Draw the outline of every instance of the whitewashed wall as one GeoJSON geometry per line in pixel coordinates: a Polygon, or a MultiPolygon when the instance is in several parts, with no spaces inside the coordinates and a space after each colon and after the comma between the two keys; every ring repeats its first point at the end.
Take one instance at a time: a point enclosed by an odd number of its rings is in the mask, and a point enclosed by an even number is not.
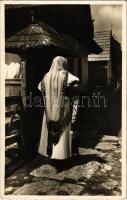
{"type": "Polygon", "coordinates": [[[20,56],[16,55],[18,54],[6,53],[5,53],[5,96],[19,96],[21,91],[21,75],[20,70],[21,64],[20,66],[21,60],[20,56]]]}

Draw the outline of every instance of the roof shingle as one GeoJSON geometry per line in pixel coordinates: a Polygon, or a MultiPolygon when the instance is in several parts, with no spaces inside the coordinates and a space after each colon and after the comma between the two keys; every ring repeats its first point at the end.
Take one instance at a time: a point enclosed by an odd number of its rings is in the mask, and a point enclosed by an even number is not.
{"type": "Polygon", "coordinates": [[[42,22],[35,21],[37,22],[33,23],[32,23],[18,32],[14,35],[6,39],[5,45],[6,49],[17,49],[24,50],[34,48],[42,48],[46,46],[54,46],[67,50],[72,53],[77,54],[79,50],[78,42],[76,40],[69,36],[60,34],[53,29],[53,28],[42,22]]]}
{"type": "Polygon", "coordinates": [[[102,61],[107,60],[105,61],[110,60],[110,54],[111,38],[111,32],[109,31],[103,31],[101,32],[95,32],[94,35],[94,39],[97,43],[103,50],[100,54],[96,55],[98,54],[90,54],[88,57],[88,61],[99,61],[104,60],[102,61]]]}

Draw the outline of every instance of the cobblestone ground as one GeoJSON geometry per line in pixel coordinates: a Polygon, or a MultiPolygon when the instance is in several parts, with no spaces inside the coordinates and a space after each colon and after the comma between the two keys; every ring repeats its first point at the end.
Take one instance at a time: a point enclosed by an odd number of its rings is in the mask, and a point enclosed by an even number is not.
{"type": "Polygon", "coordinates": [[[41,156],[38,156],[32,161],[28,164],[18,170],[6,179],[5,184],[5,194],[23,195],[74,195],[95,196],[93,195],[107,196],[105,195],[117,196],[121,195],[121,138],[113,136],[103,136],[103,137],[94,149],[88,148],[79,148],[80,155],[75,156],[67,161],[60,164],[62,165],[58,168],[55,167],[48,158],[45,158],[41,156]]]}

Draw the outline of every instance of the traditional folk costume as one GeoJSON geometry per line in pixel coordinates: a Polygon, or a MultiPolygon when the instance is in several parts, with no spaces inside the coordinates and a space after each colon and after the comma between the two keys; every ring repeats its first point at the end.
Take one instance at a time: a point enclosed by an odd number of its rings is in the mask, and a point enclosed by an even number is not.
{"type": "Polygon", "coordinates": [[[43,118],[42,128],[40,141],[39,148],[38,152],[42,155],[51,157],[51,159],[57,159],[59,160],[66,159],[72,156],[72,140],[71,129],[72,111],[72,107],[71,103],[70,98],[63,98],[66,96],[65,93],[66,88],[74,82],[79,82],[79,79],[67,71],[67,60],[62,57],[58,56],[56,57],[55,57],[52,63],[51,67],[49,71],[44,77],[42,81],[39,85],[39,89],[41,88],[44,100],[45,108],[45,110],[43,118]]]}

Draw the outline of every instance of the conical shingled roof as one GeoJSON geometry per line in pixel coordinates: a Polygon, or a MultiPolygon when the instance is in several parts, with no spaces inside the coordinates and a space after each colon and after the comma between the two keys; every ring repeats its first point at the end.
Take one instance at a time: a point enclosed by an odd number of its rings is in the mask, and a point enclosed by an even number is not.
{"type": "Polygon", "coordinates": [[[28,26],[24,28],[20,31],[6,40],[5,45],[6,49],[17,49],[24,50],[34,48],[42,48],[46,46],[55,46],[61,48],[66,49],[72,52],[78,52],[78,42],[70,37],[65,37],[57,32],[52,28],[46,24],[42,22],[33,21],[35,22],[28,25],[28,26]]]}

